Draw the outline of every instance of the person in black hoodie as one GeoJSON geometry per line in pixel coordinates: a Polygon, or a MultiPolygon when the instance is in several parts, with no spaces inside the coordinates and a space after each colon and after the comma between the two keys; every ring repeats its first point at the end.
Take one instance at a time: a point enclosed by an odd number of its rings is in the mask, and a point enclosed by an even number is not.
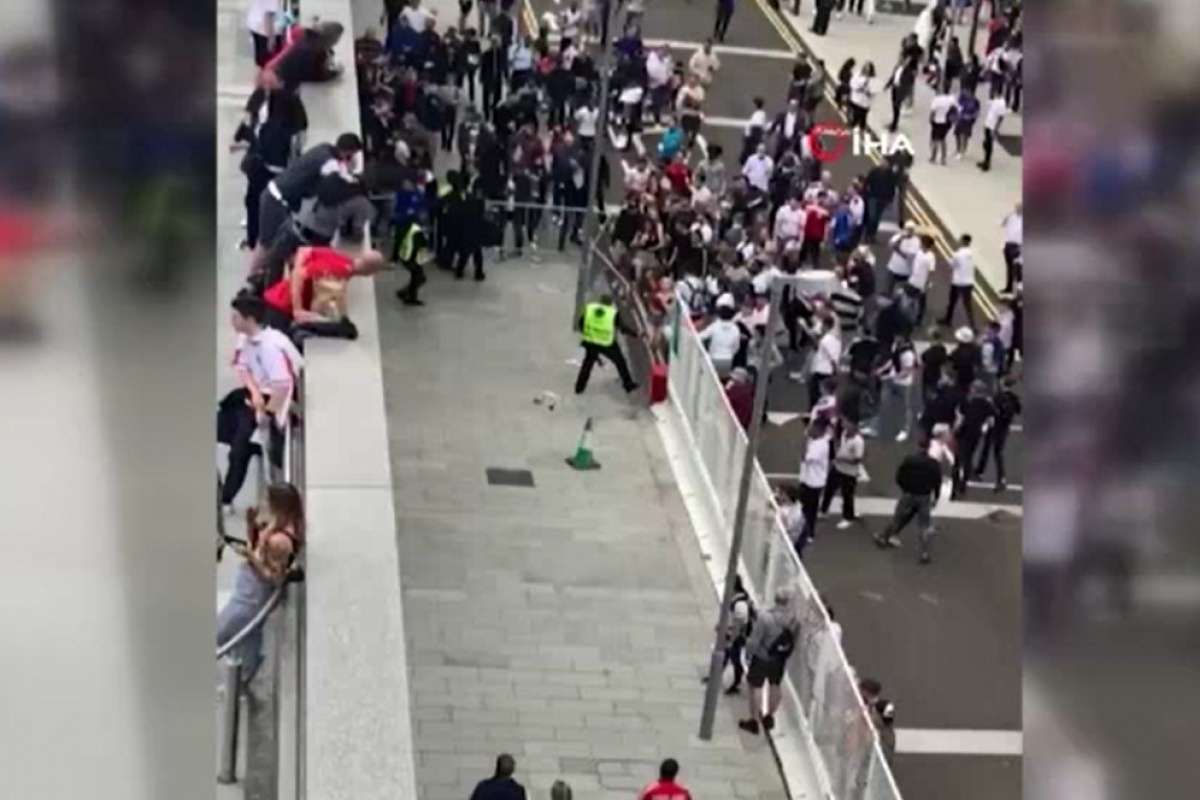
{"type": "Polygon", "coordinates": [[[1022,405],[1019,397],[1015,391],[1015,381],[1010,375],[1001,380],[1000,388],[993,398],[994,420],[991,428],[987,431],[979,459],[972,475],[975,479],[982,479],[987,466],[990,453],[995,455],[997,477],[994,491],[1002,491],[1006,486],[1004,452],[1008,436],[1015,417],[1022,412],[1022,405]]]}
{"type": "Polygon", "coordinates": [[[243,142],[248,146],[240,167],[247,178],[247,188],[245,197],[246,219],[246,235],[239,247],[252,250],[258,245],[259,231],[259,208],[260,196],[275,175],[281,174],[289,164],[294,148],[295,137],[307,129],[307,118],[304,106],[298,94],[255,89],[247,103],[245,117],[235,134],[234,143],[243,142]]]}
{"type": "Polygon", "coordinates": [[[915,517],[919,528],[919,563],[928,564],[931,560],[930,543],[932,532],[931,510],[942,483],[941,465],[928,453],[928,439],[918,436],[917,449],[903,460],[896,473],[896,482],[901,492],[891,521],[883,531],[872,538],[879,548],[897,548],[901,546],[900,533],[915,517]]]}
{"type": "Polygon", "coordinates": [[[555,64],[546,79],[546,89],[550,105],[547,125],[552,126],[563,126],[567,124],[567,105],[569,100],[574,92],[574,76],[566,69],[560,56],[556,59],[555,64]]]}
{"type": "Polygon", "coordinates": [[[486,277],[483,267],[483,257],[482,250],[484,242],[485,206],[479,183],[475,182],[468,191],[461,205],[461,226],[459,230],[457,257],[455,265],[455,278],[459,280],[463,279],[468,258],[473,262],[475,281],[483,281],[486,277]]]}
{"type": "Polygon", "coordinates": [[[469,100],[474,104],[476,97],[476,75],[481,63],[482,50],[475,28],[467,28],[464,32],[464,38],[455,52],[454,71],[456,86],[462,87],[464,80],[467,84],[469,100]]]}

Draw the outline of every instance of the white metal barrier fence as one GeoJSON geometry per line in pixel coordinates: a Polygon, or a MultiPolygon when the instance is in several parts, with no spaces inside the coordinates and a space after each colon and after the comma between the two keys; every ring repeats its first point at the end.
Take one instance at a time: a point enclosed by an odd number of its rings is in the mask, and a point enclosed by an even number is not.
{"type": "MultiPolygon", "coordinates": [[[[746,513],[741,572],[744,582],[761,606],[781,586],[792,587],[802,635],[786,672],[808,729],[826,791],[839,800],[899,800],[900,794],[884,758],[866,708],[857,692],[857,683],[813,583],[783,529],[769,483],[756,460],[746,513]]],[[[727,400],[720,381],[687,313],[682,299],[675,304],[672,351],[669,368],[670,397],[682,413],[723,522],[720,527],[727,547],[732,530],[740,476],[748,439],[727,400]]]]}

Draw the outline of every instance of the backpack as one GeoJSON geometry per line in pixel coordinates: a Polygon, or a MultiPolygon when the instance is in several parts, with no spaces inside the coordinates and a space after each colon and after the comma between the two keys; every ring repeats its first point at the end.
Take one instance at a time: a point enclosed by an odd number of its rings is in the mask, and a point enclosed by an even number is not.
{"type": "Polygon", "coordinates": [[[768,646],[768,651],[772,659],[778,661],[785,661],[795,649],[795,634],[791,626],[785,626],[784,628],[768,646]]]}

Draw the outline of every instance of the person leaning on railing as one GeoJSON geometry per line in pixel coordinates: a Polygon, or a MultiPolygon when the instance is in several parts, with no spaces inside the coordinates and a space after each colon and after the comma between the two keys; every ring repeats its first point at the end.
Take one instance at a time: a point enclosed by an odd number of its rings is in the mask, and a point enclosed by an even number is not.
{"type": "MultiPolygon", "coordinates": [[[[288,574],[303,546],[305,521],[303,505],[299,491],[291,483],[276,483],[267,488],[265,513],[260,517],[256,508],[246,510],[247,538],[245,542],[230,540],[229,546],[245,559],[237,569],[233,594],[217,615],[217,646],[222,647],[247,627],[280,586],[286,582],[288,574]]],[[[249,683],[262,661],[262,624],[247,634],[234,649],[243,664],[242,679],[249,683]]]]}

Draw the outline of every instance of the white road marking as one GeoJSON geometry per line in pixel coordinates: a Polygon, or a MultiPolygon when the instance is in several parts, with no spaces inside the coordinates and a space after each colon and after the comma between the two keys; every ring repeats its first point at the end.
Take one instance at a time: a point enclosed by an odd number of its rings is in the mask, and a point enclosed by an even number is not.
{"type": "MultiPolygon", "coordinates": [[[[795,60],[795,53],[789,49],[779,48],[763,48],[717,44],[713,48],[714,53],[741,56],[759,57],[790,61],[795,60]]],[[[704,43],[680,40],[649,38],[643,40],[644,47],[655,48],[665,46],[672,49],[691,50],[700,50],[704,43]]]]}
{"type": "Polygon", "coordinates": [[[1023,732],[1018,730],[925,729],[897,728],[896,733],[896,749],[898,753],[921,754],[1020,756],[1023,752],[1023,732]]]}
{"type": "Polygon", "coordinates": [[[768,412],[767,418],[770,423],[777,426],[784,426],[796,419],[800,418],[803,414],[790,412],[768,412]]]}

